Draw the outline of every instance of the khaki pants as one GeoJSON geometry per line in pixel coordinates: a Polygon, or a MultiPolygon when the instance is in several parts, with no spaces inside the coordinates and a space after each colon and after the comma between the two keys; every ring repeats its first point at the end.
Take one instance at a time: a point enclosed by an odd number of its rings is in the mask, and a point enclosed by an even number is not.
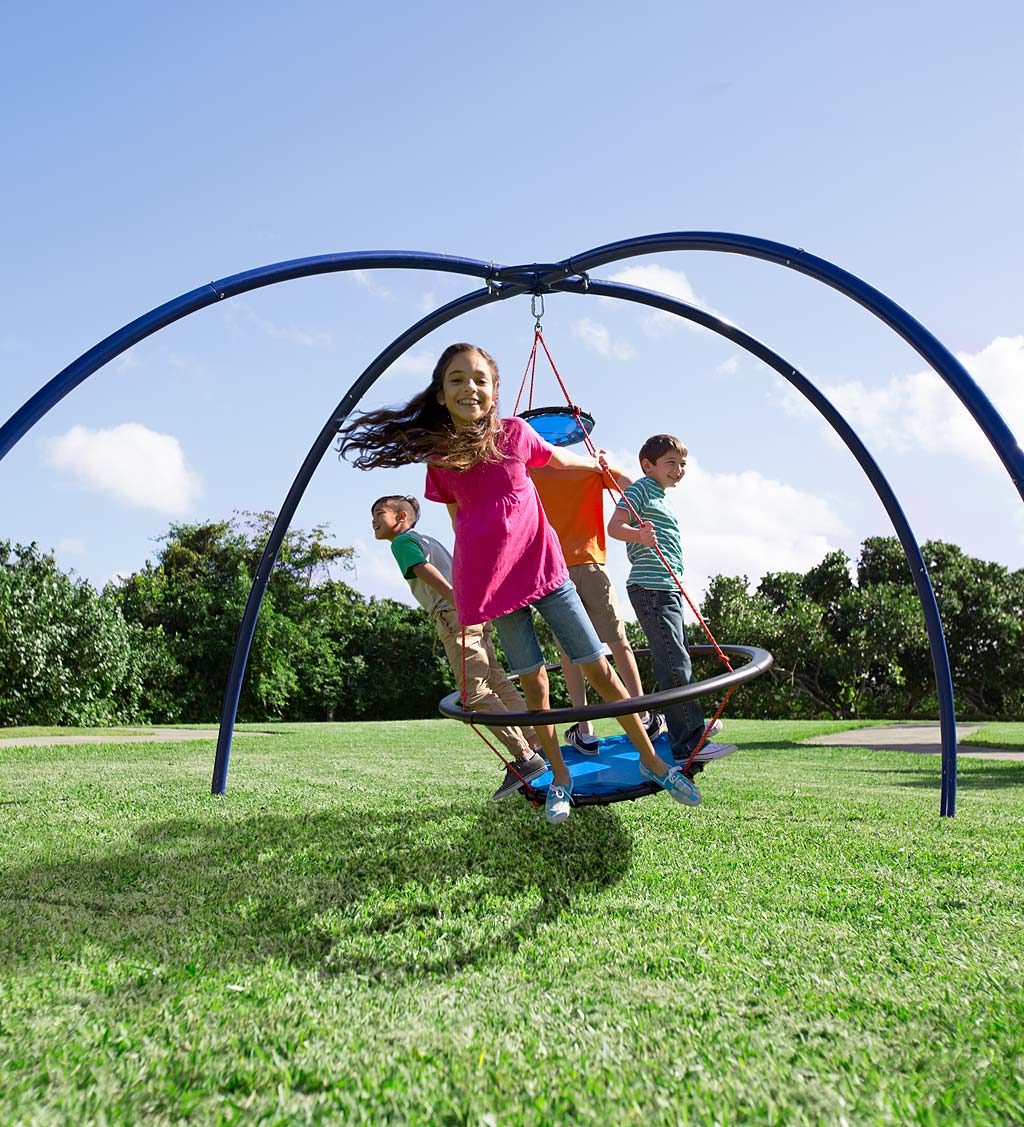
{"type": "MultiPolygon", "coordinates": [[[[465,687],[466,707],[490,713],[509,711],[527,711],[525,701],[498,661],[493,648],[491,623],[462,627],[458,624],[455,609],[444,609],[435,617],[436,629],[461,693],[463,680],[463,628],[465,632],[465,687]]],[[[533,728],[488,727],[515,758],[525,755],[539,743],[533,728]]]]}

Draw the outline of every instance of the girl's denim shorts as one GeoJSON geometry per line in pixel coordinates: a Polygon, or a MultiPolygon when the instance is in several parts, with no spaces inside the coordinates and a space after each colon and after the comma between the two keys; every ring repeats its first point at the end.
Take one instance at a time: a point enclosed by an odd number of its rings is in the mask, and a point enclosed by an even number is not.
{"type": "Polygon", "coordinates": [[[535,608],[551,629],[562,648],[574,664],[586,664],[597,660],[604,654],[604,647],[589,619],[572,581],[568,578],[562,585],[530,605],[493,619],[494,625],[499,635],[510,672],[516,674],[531,673],[541,668],[545,661],[534,627],[532,612],[535,608]]]}

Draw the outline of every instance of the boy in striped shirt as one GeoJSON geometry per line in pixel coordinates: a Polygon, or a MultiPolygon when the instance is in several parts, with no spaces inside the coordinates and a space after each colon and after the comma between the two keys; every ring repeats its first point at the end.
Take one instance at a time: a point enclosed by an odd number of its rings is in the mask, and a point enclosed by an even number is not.
{"type": "MultiPolygon", "coordinates": [[[[667,500],[666,491],[676,486],[685,474],[687,448],[674,436],[659,433],[646,440],[638,455],[643,475],[623,492],[641,520],[637,525],[624,499],[619,501],[608,524],[608,535],[627,544],[627,555],[632,566],[627,581],[627,593],[649,645],[659,689],[680,687],[693,681],[684,620],[683,596],[675,580],[653,548],[658,547],[675,576],[681,577],[684,570],[679,523],[667,500]]],[[[670,746],[677,762],[685,763],[702,736],[705,726],[703,711],[697,698],[691,698],[666,707],[664,713],[668,725],[670,746]]],[[[708,743],[703,746],[692,767],[735,752],[735,745],[708,743]]]]}

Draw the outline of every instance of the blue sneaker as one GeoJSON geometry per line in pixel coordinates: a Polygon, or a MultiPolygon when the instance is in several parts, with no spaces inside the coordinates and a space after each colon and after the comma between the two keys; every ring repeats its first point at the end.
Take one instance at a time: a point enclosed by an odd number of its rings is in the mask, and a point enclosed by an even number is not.
{"type": "Polygon", "coordinates": [[[565,821],[569,814],[571,806],[572,782],[571,781],[566,785],[552,783],[548,788],[545,805],[545,815],[548,823],[557,824],[565,821]]]}
{"type": "Polygon", "coordinates": [[[683,772],[680,767],[671,767],[661,776],[640,761],[639,768],[641,775],[651,781],[655,782],[669,793],[674,800],[688,806],[694,807],[700,804],[701,800],[700,792],[692,781],[683,772]]]}

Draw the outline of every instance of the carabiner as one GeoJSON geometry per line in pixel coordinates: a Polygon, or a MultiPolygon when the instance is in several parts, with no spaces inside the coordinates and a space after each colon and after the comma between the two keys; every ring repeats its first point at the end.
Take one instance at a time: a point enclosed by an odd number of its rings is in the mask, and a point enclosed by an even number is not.
{"type": "Polygon", "coordinates": [[[531,297],[531,314],[535,319],[535,333],[540,333],[542,326],[542,320],[545,310],[543,294],[536,294],[531,297]],[[538,300],[539,302],[539,312],[538,309],[538,300]]]}

